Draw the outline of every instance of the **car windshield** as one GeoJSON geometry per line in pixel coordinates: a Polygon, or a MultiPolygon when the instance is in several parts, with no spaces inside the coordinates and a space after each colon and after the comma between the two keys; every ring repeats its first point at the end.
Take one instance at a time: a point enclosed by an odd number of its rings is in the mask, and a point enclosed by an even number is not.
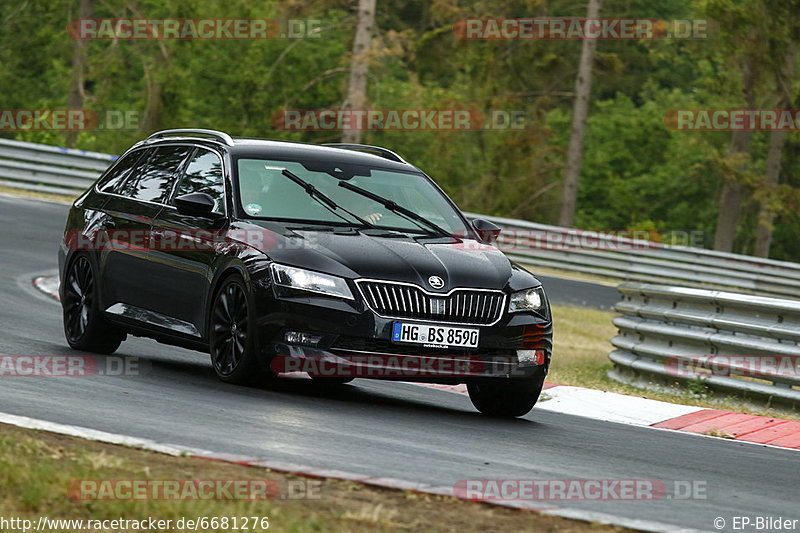
{"type": "Polygon", "coordinates": [[[339,186],[340,179],[346,179],[348,183],[387,199],[421,216],[450,233],[464,233],[466,228],[460,215],[426,177],[416,172],[406,172],[352,165],[324,165],[317,162],[306,162],[239,158],[236,165],[241,209],[250,217],[294,221],[307,223],[364,225],[356,217],[349,215],[347,210],[376,227],[415,233],[432,233],[429,228],[400,213],[394,212],[375,200],[339,186]],[[295,175],[335,202],[340,208],[335,210],[310,196],[303,187],[283,174],[283,168],[295,175]]]}

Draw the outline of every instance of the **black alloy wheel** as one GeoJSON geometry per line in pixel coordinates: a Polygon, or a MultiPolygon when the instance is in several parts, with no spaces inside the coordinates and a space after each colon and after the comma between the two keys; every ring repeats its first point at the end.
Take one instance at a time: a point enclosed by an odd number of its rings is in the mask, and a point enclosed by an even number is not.
{"type": "Polygon", "coordinates": [[[91,263],[86,256],[80,255],[73,260],[66,274],[62,294],[63,323],[66,338],[69,344],[73,349],[108,354],[113,353],[125,338],[125,334],[113,325],[107,323],[102,317],[97,296],[96,277],[91,263]]]}
{"type": "Polygon", "coordinates": [[[213,369],[220,380],[237,384],[250,385],[267,378],[267,373],[260,366],[258,360],[258,349],[253,322],[253,301],[244,282],[238,275],[232,275],[224,281],[216,293],[211,308],[209,330],[209,343],[213,369]]]}

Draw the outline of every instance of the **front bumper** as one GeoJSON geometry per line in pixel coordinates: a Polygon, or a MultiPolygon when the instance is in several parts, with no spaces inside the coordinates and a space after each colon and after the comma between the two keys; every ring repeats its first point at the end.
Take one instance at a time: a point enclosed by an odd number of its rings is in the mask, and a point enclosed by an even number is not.
{"type": "Polygon", "coordinates": [[[391,341],[392,324],[398,320],[421,323],[421,320],[384,318],[377,315],[362,302],[337,299],[305,293],[274,293],[270,288],[257,297],[258,309],[257,325],[265,364],[275,373],[307,372],[313,376],[345,378],[360,377],[378,379],[443,383],[462,383],[482,378],[523,378],[547,375],[552,349],[552,323],[550,317],[524,313],[505,314],[492,326],[464,326],[480,330],[479,346],[475,349],[429,347],[419,344],[399,344],[391,341]],[[313,343],[286,342],[286,332],[304,333],[313,338],[313,343]],[[520,361],[519,350],[523,350],[529,356],[520,361]]]}

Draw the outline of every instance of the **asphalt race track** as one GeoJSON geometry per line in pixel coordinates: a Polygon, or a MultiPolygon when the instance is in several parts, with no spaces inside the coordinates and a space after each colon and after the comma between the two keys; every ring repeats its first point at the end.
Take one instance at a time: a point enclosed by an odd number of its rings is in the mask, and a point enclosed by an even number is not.
{"type": "MultiPolygon", "coordinates": [[[[619,301],[619,294],[614,287],[587,282],[540,275],[536,275],[546,290],[551,303],[561,305],[581,306],[605,310],[611,310],[614,304],[619,301]]],[[[536,269],[530,268],[534,274],[536,269]]]]}
{"type": "MultiPolygon", "coordinates": [[[[215,379],[206,355],[160,345],[149,340],[131,339],[124,343],[117,355],[137,356],[145,362],[143,375],[48,378],[0,377],[0,411],[196,448],[446,486],[467,478],[584,479],[657,479],[671,487],[674,480],[706,483],[706,499],[644,501],[556,502],[557,506],[661,523],[678,528],[714,530],[713,519],[723,517],[730,532],[733,516],[798,518],[800,456],[798,452],[533,410],[525,419],[502,421],[488,419],[475,412],[467,397],[414,385],[360,380],[339,388],[322,389],[307,380],[289,380],[276,389],[246,388],[222,384],[215,379]]],[[[74,355],[63,339],[59,305],[31,287],[33,276],[55,271],[56,251],[67,207],[59,205],[0,196],[0,221],[4,230],[0,239],[0,355],[74,355]]],[[[590,298],[584,284],[543,279],[554,303],[571,301],[557,291],[574,291],[581,302],[590,298]]]]}

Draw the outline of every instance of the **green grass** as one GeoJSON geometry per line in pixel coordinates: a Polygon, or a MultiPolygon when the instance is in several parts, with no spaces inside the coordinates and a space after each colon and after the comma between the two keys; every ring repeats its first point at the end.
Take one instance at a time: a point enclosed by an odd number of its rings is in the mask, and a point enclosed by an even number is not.
{"type": "Polygon", "coordinates": [[[0,186],[0,194],[12,196],[49,201],[69,205],[76,199],[78,195],[64,195],[44,192],[30,191],[4,186],[0,186]]]}
{"type": "Polygon", "coordinates": [[[573,385],[631,395],[669,402],[769,416],[800,420],[800,411],[773,407],[741,399],[731,395],[716,394],[702,386],[687,386],[685,390],[674,393],[644,389],[623,384],[610,379],[606,374],[613,366],[607,355],[614,349],[609,340],[618,333],[612,322],[615,312],[568,306],[553,306],[554,330],[554,343],[553,360],[548,381],[564,385],[573,385]]]}

